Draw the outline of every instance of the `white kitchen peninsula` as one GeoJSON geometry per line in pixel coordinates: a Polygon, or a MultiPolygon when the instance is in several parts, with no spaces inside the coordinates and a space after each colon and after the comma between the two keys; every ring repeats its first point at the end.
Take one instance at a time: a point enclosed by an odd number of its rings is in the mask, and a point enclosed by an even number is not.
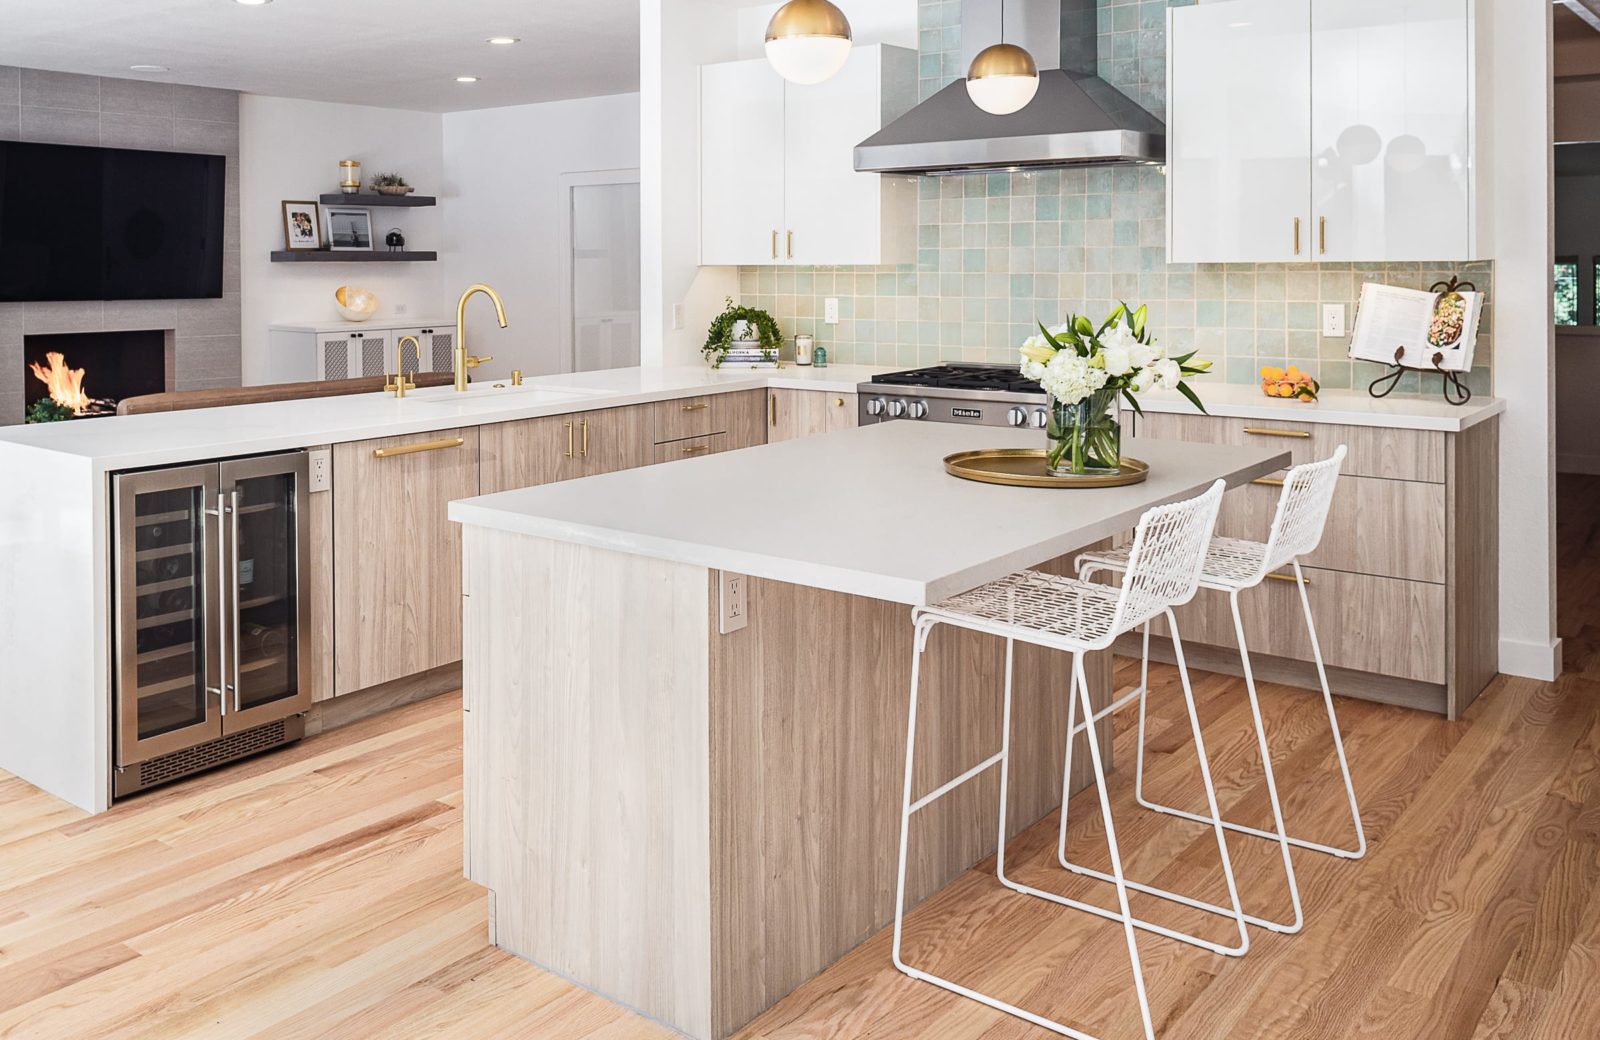
{"type": "MultiPolygon", "coordinates": [[[[1063,556],[1130,528],[1149,505],[1193,495],[1220,477],[1237,486],[1287,463],[1284,445],[1218,446],[1130,439],[1125,450],[1151,464],[1150,481],[1129,487],[1062,492],[965,483],[943,472],[942,456],[964,448],[1037,445],[1039,432],[898,422],[451,503],[451,517],[464,525],[466,874],[489,889],[494,942],[698,1038],[724,1037],[871,935],[891,918],[911,636],[909,609],[1028,566],[1064,566],[1063,556]]],[[[940,630],[923,665],[922,694],[930,720],[917,753],[922,790],[979,762],[998,746],[1004,644],[963,630],[940,630]]],[[[1064,660],[1034,647],[1017,647],[1012,819],[1019,830],[1058,805],[1066,702],[1064,660]]],[[[994,849],[997,780],[992,771],[925,810],[907,885],[915,902],[994,849]]],[[[1109,662],[1102,653],[1089,669],[1095,696],[1108,696],[1109,662]]]]}

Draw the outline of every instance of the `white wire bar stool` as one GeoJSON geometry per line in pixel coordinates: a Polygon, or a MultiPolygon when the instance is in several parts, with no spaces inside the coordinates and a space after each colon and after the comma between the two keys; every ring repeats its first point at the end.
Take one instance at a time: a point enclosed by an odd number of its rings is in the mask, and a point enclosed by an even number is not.
{"type": "Polygon", "coordinates": [[[1224,484],[1219,480],[1201,496],[1148,510],[1139,522],[1129,552],[1125,579],[1119,588],[1026,570],[913,612],[914,638],[892,954],[895,966],[905,974],[1012,1015],[1057,1034],[1084,1040],[1097,1040],[1090,1034],[904,962],[902,948],[910,825],[917,812],[998,764],[1000,770],[996,877],[1010,889],[1122,924],[1146,1040],[1155,1038],[1135,932],[1139,928],[1236,956],[1248,950],[1249,941],[1191,689],[1184,674],[1184,689],[1217,844],[1238,931],[1239,943],[1228,948],[1138,920],[1131,911],[1095,722],[1114,709],[1093,710],[1083,660],[1084,653],[1107,649],[1118,636],[1132,631],[1157,615],[1165,615],[1177,640],[1172,607],[1189,601],[1197,590],[1206,547],[1213,534],[1224,484]],[[1014,645],[1017,639],[1072,654],[1069,705],[1082,704],[1083,725],[1068,728],[1068,749],[1077,731],[1085,733],[1106,836],[1119,909],[1111,910],[1016,883],[1005,876],[1014,645]],[[1007,640],[1001,750],[919,798],[913,797],[920,663],[932,630],[943,623],[1002,637],[1007,640]]]}
{"type": "MultiPolygon", "coordinates": [[[[1222,537],[1213,537],[1207,549],[1200,587],[1228,594],[1257,741],[1272,810],[1273,832],[1221,820],[1221,825],[1230,831],[1279,843],[1293,911],[1290,921],[1274,921],[1246,914],[1249,924],[1288,935],[1302,930],[1304,917],[1290,850],[1291,846],[1349,859],[1365,856],[1366,840],[1299,559],[1319,545],[1347,447],[1341,444],[1330,458],[1292,468],[1286,476],[1266,543],[1222,537]],[[1334,847],[1291,836],[1285,827],[1239,605],[1239,594],[1260,584],[1284,566],[1292,566],[1324,699],[1324,703],[1356,838],[1355,848],[1334,847]]],[[[1135,772],[1136,800],[1147,809],[1201,823],[1216,823],[1215,818],[1158,803],[1144,796],[1143,779],[1150,636],[1148,624],[1144,627],[1139,700],[1138,743],[1135,772]]],[[[1126,547],[1079,556],[1078,574],[1086,580],[1099,571],[1126,572],[1132,555],[1126,547]]],[[[1129,882],[1131,889],[1224,916],[1232,916],[1232,910],[1142,883],[1129,882]]],[[[1070,862],[1066,852],[1066,820],[1062,820],[1057,859],[1070,871],[1109,880],[1108,875],[1070,862]]]]}

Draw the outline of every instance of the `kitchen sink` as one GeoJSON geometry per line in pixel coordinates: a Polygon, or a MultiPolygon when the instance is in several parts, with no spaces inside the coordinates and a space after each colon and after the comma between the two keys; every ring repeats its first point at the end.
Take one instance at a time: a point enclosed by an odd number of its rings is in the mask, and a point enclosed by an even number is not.
{"type": "Polygon", "coordinates": [[[471,384],[466,392],[459,392],[450,387],[432,388],[410,391],[404,399],[405,403],[429,407],[455,407],[492,406],[499,403],[515,403],[519,405],[558,404],[609,396],[611,391],[576,388],[555,388],[543,386],[480,382],[471,384]]]}

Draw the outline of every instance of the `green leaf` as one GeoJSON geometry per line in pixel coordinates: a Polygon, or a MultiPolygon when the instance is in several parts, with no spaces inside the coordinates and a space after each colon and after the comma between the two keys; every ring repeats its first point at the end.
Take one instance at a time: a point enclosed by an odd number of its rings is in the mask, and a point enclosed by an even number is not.
{"type": "Polygon", "coordinates": [[[1136,397],[1129,388],[1122,389],[1122,395],[1138,415],[1142,417],[1142,409],[1136,397]]]}
{"type": "Polygon", "coordinates": [[[1148,310],[1148,305],[1141,305],[1133,314],[1131,319],[1133,332],[1136,337],[1144,335],[1148,310]]]}
{"type": "Polygon", "coordinates": [[[1202,402],[1190,387],[1185,383],[1180,381],[1177,387],[1178,391],[1184,396],[1203,414],[1208,414],[1202,402]]]}
{"type": "Polygon", "coordinates": [[[1094,336],[1096,333],[1093,325],[1087,317],[1079,315],[1072,324],[1075,330],[1082,336],[1094,336]]]}

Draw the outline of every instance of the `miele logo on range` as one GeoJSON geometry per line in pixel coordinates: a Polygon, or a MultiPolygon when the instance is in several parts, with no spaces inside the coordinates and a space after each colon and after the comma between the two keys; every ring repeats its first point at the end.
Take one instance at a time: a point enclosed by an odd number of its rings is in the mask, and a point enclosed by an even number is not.
{"type": "Polygon", "coordinates": [[[951,413],[954,418],[980,420],[984,417],[981,409],[965,407],[952,407],[951,413]]]}

